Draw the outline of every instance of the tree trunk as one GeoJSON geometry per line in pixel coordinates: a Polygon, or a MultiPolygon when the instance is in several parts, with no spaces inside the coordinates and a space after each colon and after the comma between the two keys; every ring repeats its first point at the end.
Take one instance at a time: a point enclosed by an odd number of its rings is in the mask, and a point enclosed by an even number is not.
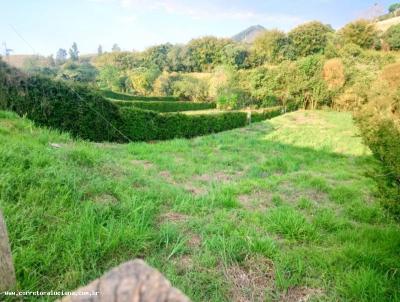
{"type": "Polygon", "coordinates": [[[15,273],[14,269],[9,241],[5,221],[0,209],[0,292],[14,289],[16,284],[15,273]]]}

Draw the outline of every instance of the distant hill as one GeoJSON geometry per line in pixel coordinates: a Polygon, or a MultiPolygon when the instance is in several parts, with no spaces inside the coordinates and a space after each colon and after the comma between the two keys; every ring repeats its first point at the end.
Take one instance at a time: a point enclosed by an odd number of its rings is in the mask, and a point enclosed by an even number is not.
{"type": "Polygon", "coordinates": [[[396,17],[394,17],[386,20],[380,21],[376,23],[377,28],[382,31],[386,31],[388,29],[393,25],[395,25],[400,24],[400,16],[396,17]]]}
{"type": "Polygon", "coordinates": [[[263,26],[259,25],[254,25],[256,26],[252,26],[237,34],[232,37],[233,40],[238,42],[251,43],[252,43],[257,36],[261,33],[266,30],[263,26]]]}
{"type": "Polygon", "coordinates": [[[2,57],[2,59],[12,66],[18,68],[22,68],[26,59],[32,58],[35,56],[33,55],[11,55],[7,57],[2,57]]]}

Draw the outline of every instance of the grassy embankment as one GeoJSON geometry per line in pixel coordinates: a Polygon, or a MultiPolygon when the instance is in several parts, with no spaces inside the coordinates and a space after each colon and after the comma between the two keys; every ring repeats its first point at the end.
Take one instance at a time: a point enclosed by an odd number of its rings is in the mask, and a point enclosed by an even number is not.
{"type": "Polygon", "coordinates": [[[164,273],[176,287],[180,288],[195,301],[212,301],[294,299],[307,296],[326,301],[400,301],[400,228],[381,208],[375,195],[377,191],[375,183],[369,176],[378,165],[357,135],[350,115],[346,113],[299,111],[243,128],[189,140],[181,139],[157,143],[99,144],[73,140],[66,135],[35,127],[29,122],[9,113],[0,112],[0,205],[4,211],[10,234],[19,287],[25,290],[73,289],[99,276],[108,269],[126,260],[141,257],[164,273]]]}

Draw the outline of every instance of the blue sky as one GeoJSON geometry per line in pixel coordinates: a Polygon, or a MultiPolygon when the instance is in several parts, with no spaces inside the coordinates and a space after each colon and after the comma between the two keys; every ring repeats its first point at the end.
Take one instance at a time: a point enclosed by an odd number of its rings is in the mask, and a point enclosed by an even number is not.
{"type": "Polygon", "coordinates": [[[268,28],[278,28],[286,31],[301,23],[312,20],[318,20],[330,24],[335,28],[339,28],[349,21],[369,14],[375,3],[383,10],[396,0],[394,0],[250,0],[211,1],[205,0],[157,0],[153,1],[137,0],[0,0],[0,43],[6,42],[8,47],[14,49],[15,54],[39,53],[46,55],[55,53],[59,47],[68,49],[75,40],[82,53],[95,53],[100,43],[107,52],[115,42],[124,50],[141,50],[149,46],[166,42],[177,43],[184,43],[194,38],[206,35],[213,35],[221,37],[229,37],[251,25],[260,24],[268,28]]]}

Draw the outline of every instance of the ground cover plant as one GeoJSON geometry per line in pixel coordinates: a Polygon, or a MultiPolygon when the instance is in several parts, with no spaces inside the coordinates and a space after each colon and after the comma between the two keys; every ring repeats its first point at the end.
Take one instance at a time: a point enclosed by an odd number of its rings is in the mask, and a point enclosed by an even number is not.
{"type": "Polygon", "coordinates": [[[73,289],[99,276],[108,269],[126,260],[141,257],[157,268],[194,301],[295,301],[310,299],[314,301],[399,301],[400,284],[399,263],[400,228],[379,204],[377,184],[371,176],[380,166],[363,143],[349,113],[313,111],[298,111],[244,128],[187,140],[179,139],[154,144],[142,143],[123,144],[95,143],[71,139],[68,135],[36,127],[28,120],[6,111],[0,114],[0,201],[9,229],[19,288],[27,290],[73,289]]]}

